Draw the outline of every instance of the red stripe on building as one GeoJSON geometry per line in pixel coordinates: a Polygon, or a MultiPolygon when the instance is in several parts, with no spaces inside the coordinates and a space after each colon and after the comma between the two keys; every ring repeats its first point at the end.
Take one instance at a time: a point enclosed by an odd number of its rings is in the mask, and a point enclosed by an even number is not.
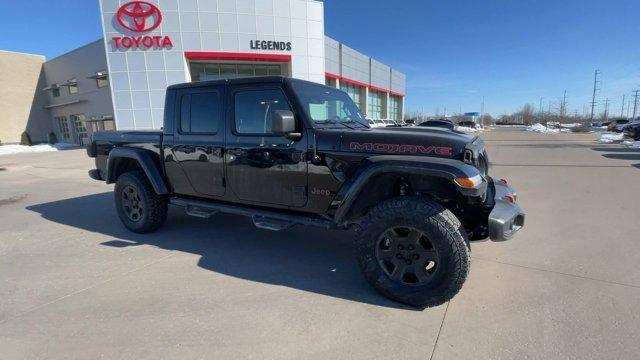
{"type": "Polygon", "coordinates": [[[268,62],[291,62],[291,55],[277,54],[248,53],[226,52],[204,52],[189,51],[185,52],[185,58],[192,60],[228,60],[245,61],[268,62]]]}
{"type": "Polygon", "coordinates": [[[374,86],[375,85],[370,85],[370,89],[371,89],[378,92],[389,93],[390,91],[386,89],[374,86]]]}
{"type": "Polygon", "coordinates": [[[341,78],[340,76],[332,73],[326,72],[325,75],[326,77],[338,80],[341,78]]]}
{"type": "Polygon", "coordinates": [[[344,77],[342,77],[339,79],[343,82],[354,85],[362,87],[368,87],[371,85],[362,82],[344,77]]]}
{"type": "Polygon", "coordinates": [[[379,92],[389,93],[390,95],[404,97],[405,95],[399,92],[395,92],[390,90],[378,87],[355,80],[340,76],[332,73],[326,72],[325,75],[326,77],[339,80],[350,84],[362,87],[366,87],[372,90],[379,92]]]}

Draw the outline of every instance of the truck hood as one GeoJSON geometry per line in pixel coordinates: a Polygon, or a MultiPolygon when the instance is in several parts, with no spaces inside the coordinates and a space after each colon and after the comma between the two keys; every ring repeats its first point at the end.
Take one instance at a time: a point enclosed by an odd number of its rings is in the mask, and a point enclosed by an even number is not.
{"type": "Polygon", "coordinates": [[[475,137],[446,129],[434,128],[378,128],[359,131],[348,131],[343,133],[340,144],[340,151],[349,152],[363,152],[375,154],[401,154],[430,156],[448,158],[462,158],[466,146],[474,141],[475,137]]]}

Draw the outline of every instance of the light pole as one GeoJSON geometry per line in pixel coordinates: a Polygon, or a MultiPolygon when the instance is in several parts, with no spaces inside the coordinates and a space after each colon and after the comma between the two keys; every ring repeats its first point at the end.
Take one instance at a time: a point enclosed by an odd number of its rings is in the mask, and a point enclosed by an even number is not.
{"type": "MultiPolygon", "coordinates": [[[[543,99],[546,99],[543,97],[541,97],[539,101],[539,107],[540,117],[541,115],[540,123],[544,123],[544,111],[542,103],[543,99]]],[[[546,127],[546,124],[545,125],[546,127]]]]}

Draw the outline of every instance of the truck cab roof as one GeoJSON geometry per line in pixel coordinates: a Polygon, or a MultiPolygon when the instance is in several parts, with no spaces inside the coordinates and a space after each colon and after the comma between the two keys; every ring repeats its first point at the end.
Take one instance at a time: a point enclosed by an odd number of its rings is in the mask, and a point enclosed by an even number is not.
{"type": "Polygon", "coordinates": [[[167,90],[175,90],[201,87],[225,85],[248,84],[282,83],[291,81],[312,83],[312,84],[324,86],[325,85],[312,82],[280,76],[263,76],[259,77],[251,77],[230,79],[201,81],[195,82],[177,84],[169,86],[167,90]]]}

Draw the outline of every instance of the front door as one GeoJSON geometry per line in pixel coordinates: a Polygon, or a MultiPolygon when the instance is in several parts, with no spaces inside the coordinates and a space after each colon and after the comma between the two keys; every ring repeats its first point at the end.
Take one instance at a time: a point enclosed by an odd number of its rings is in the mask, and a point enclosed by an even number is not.
{"type": "Polygon", "coordinates": [[[224,107],[224,86],[201,89],[196,88],[180,90],[177,95],[178,112],[179,119],[176,124],[176,130],[170,145],[171,154],[175,159],[175,163],[179,164],[179,170],[175,165],[167,167],[167,173],[171,172],[172,184],[177,194],[211,197],[219,197],[225,194],[223,150],[224,146],[225,124],[223,111],[224,107]]]}
{"type": "MultiPolygon", "coordinates": [[[[272,113],[277,110],[293,110],[292,105],[279,85],[236,85],[230,88],[231,116],[230,128],[227,134],[227,153],[225,157],[227,175],[230,188],[240,200],[247,203],[280,205],[290,207],[303,207],[307,201],[307,165],[305,157],[307,146],[306,136],[296,141],[271,133],[272,113]]],[[[298,131],[303,132],[300,122],[298,131]]]]}

